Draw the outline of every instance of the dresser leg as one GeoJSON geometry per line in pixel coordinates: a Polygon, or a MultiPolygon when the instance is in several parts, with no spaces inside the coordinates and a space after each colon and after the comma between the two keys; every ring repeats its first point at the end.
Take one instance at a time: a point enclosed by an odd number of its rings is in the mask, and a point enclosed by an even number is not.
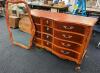
{"type": "Polygon", "coordinates": [[[81,71],[80,64],[77,64],[75,68],[75,71],[78,73],[82,72],[81,71]]]}
{"type": "Polygon", "coordinates": [[[98,42],[96,47],[99,48],[100,48],[100,42],[98,42]]]}

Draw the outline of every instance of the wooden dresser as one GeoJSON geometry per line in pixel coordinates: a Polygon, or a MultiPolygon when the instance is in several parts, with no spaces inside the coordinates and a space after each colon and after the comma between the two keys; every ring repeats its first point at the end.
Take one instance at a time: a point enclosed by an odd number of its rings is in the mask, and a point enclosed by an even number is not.
{"type": "Polygon", "coordinates": [[[38,47],[44,48],[49,51],[56,55],[57,56],[63,59],[65,59],[76,62],[79,66],[80,65],[84,56],[86,52],[87,47],[89,42],[92,31],[92,27],[93,27],[97,20],[98,19],[88,17],[84,17],[80,16],[72,15],[60,13],[55,13],[39,10],[31,10],[32,17],[35,24],[36,29],[36,33],[33,41],[35,45],[40,46],[38,47]]]}

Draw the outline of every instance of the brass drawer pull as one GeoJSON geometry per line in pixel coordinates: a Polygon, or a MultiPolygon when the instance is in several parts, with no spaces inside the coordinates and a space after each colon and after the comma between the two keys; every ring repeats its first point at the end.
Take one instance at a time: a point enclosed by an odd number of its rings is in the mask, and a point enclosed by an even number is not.
{"type": "Polygon", "coordinates": [[[70,35],[66,36],[65,34],[61,35],[65,38],[70,39],[73,37],[70,35]]]}
{"type": "Polygon", "coordinates": [[[49,24],[49,21],[47,19],[46,24],[49,24]]]}
{"type": "Polygon", "coordinates": [[[46,44],[49,45],[48,41],[46,44]]]}
{"type": "Polygon", "coordinates": [[[74,26],[69,26],[71,27],[65,26],[63,26],[65,30],[66,29],[70,30],[74,29],[74,26]]]}
{"type": "Polygon", "coordinates": [[[70,52],[62,50],[60,52],[66,55],[70,54],[70,52]]]}
{"type": "Polygon", "coordinates": [[[61,43],[62,45],[66,47],[70,47],[72,45],[70,44],[61,43]]]}
{"type": "Polygon", "coordinates": [[[48,39],[49,37],[47,34],[46,38],[48,39]]]}
{"type": "Polygon", "coordinates": [[[49,29],[47,26],[46,30],[48,31],[49,29]]]}

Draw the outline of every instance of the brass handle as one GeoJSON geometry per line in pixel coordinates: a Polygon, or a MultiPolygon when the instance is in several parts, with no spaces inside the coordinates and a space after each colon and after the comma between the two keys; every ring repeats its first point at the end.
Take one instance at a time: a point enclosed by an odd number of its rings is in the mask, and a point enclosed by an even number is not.
{"type": "Polygon", "coordinates": [[[47,26],[46,30],[48,31],[49,29],[47,26]]]}
{"type": "Polygon", "coordinates": [[[49,24],[49,21],[47,19],[46,24],[49,24]]]}
{"type": "Polygon", "coordinates": [[[65,26],[63,26],[65,30],[66,29],[70,30],[74,29],[74,26],[69,26],[71,27],[65,26]]]}
{"type": "Polygon", "coordinates": [[[72,45],[70,44],[61,43],[62,45],[66,47],[70,47],[72,45]]]}
{"type": "Polygon", "coordinates": [[[46,38],[48,39],[49,37],[47,34],[46,38]]]}
{"type": "Polygon", "coordinates": [[[48,45],[49,45],[48,41],[47,44],[48,45]]]}
{"type": "Polygon", "coordinates": [[[65,38],[70,39],[73,37],[70,35],[66,36],[65,34],[61,35],[65,38]]]}
{"type": "Polygon", "coordinates": [[[60,52],[66,55],[70,54],[70,52],[62,50],[60,52]]]}

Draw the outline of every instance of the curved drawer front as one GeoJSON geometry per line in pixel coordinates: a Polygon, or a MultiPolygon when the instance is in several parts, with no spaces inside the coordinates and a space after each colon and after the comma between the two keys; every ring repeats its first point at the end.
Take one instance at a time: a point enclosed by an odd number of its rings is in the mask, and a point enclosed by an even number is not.
{"type": "Polygon", "coordinates": [[[38,17],[32,16],[33,22],[36,24],[40,24],[40,18],[38,17]]]}
{"type": "Polygon", "coordinates": [[[50,48],[52,48],[52,44],[51,43],[47,41],[43,41],[43,46],[50,48]]]}
{"type": "Polygon", "coordinates": [[[59,29],[65,31],[69,31],[79,33],[84,34],[85,32],[85,28],[76,24],[77,25],[70,23],[58,22],[54,22],[54,28],[59,29]]]}
{"type": "Polygon", "coordinates": [[[82,44],[84,37],[80,35],[78,35],[71,33],[63,32],[55,30],[54,31],[54,37],[55,37],[65,40],[72,41],[77,43],[82,44]]]}
{"type": "Polygon", "coordinates": [[[43,25],[49,26],[52,27],[52,20],[46,18],[42,18],[43,25]]]}
{"type": "Polygon", "coordinates": [[[45,34],[43,34],[43,39],[47,41],[52,42],[52,36],[45,34]]]}
{"type": "Polygon", "coordinates": [[[42,41],[41,39],[34,37],[33,42],[33,43],[41,45],[42,41]]]}
{"type": "Polygon", "coordinates": [[[81,48],[80,45],[72,43],[65,41],[60,40],[55,38],[54,40],[54,44],[65,49],[68,48],[66,49],[70,49],[77,52],[80,52],[81,49],[79,48],[81,48]]]}
{"type": "Polygon", "coordinates": [[[53,46],[53,51],[57,52],[57,53],[62,55],[66,57],[67,56],[72,57],[70,58],[78,59],[78,54],[74,52],[70,52],[72,51],[62,49],[56,46],[53,46]]]}
{"type": "Polygon", "coordinates": [[[53,29],[49,27],[44,26],[43,29],[43,31],[44,33],[53,34],[53,29]]]}
{"type": "Polygon", "coordinates": [[[35,28],[36,26],[36,31],[41,31],[41,25],[36,25],[35,28]]]}
{"type": "Polygon", "coordinates": [[[41,38],[41,32],[37,32],[36,30],[35,37],[40,38],[41,38]]]}

